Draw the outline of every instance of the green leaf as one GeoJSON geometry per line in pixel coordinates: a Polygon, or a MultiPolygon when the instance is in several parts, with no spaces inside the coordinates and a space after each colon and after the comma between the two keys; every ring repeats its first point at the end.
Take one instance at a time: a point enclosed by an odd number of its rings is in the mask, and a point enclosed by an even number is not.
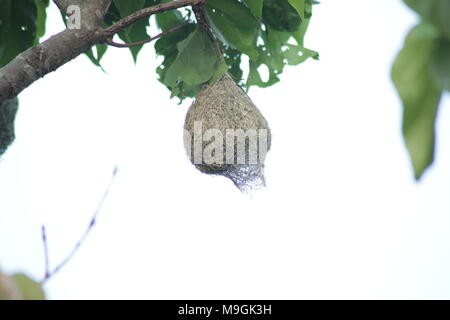
{"type": "Polygon", "coordinates": [[[286,44],[287,48],[283,53],[283,55],[289,65],[297,65],[301,63],[302,63],[309,58],[312,58],[318,60],[319,56],[319,55],[316,51],[305,48],[301,46],[297,46],[289,44],[286,44]]]}
{"type": "MultiPolygon", "coordinates": [[[[169,29],[173,28],[182,24],[184,21],[182,14],[177,10],[174,10],[165,12],[157,14],[156,15],[156,23],[158,27],[161,31],[165,31],[169,29]]],[[[171,34],[166,35],[170,37],[171,34]]]]}
{"type": "Polygon", "coordinates": [[[105,13],[104,21],[105,27],[108,27],[115,23],[121,19],[121,15],[119,11],[112,1],[106,15],[105,13]]]}
{"type": "Polygon", "coordinates": [[[427,22],[431,23],[438,27],[442,34],[450,41],[450,0],[404,0],[405,3],[414,10],[419,13],[423,20],[427,22]]]}
{"type": "Polygon", "coordinates": [[[108,48],[109,47],[105,44],[98,44],[95,46],[96,52],[96,54],[94,54],[94,50],[92,48],[87,51],[86,54],[93,64],[99,67],[105,72],[105,71],[101,65],[101,60],[108,48]]]}
{"type": "Polygon", "coordinates": [[[447,39],[441,38],[438,42],[434,50],[431,65],[432,71],[436,82],[439,83],[442,88],[450,92],[450,43],[447,39]]]}
{"type": "Polygon", "coordinates": [[[0,301],[3,300],[16,300],[21,298],[21,294],[13,280],[8,276],[0,271],[0,301]]]}
{"type": "Polygon", "coordinates": [[[264,2],[263,13],[263,20],[270,28],[274,30],[281,31],[294,32],[298,30],[302,21],[300,16],[296,9],[286,0],[267,0],[264,2]]]}
{"type": "Polygon", "coordinates": [[[189,86],[193,86],[202,84],[210,80],[214,72],[214,68],[217,58],[215,51],[211,42],[206,34],[197,29],[186,39],[177,44],[179,54],[169,68],[165,77],[164,82],[169,87],[174,88],[178,87],[180,82],[189,86]]]}
{"type": "MultiPolygon", "coordinates": [[[[205,73],[192,74],[193,68],[184,74],[179,62],[181,55],[180,41],[187,40],[186,36],[193,37],[192,29],[187,29],[172,38],[170,33],[155,43],[155,49],[158,54],[164,56],[164,61],[157,69],[159,80],[171,90],[171,94],[181,99],[194,96],[201,86],[201,82],[207,78],[209,82],[213,82],[226,71],[233,77],[236,82],[247,89],[253,85],[264,87],[270,86],[279,81],[279,76],[285,65],[296,65],[303,62],[309,58],[318,59],[318,53],[304,47],[304,38],[312,13],[312,5],[317,2],[309,0],[209,0],[205,8],[208,21],[222,51],[226,66],[220,61],[213,59],[205,67],[205,73]],[[241,65],[243,53],[249,57],[249,77],[243,80],[243,71],[241,65]],[[268,79],[263,81],[260,73],[264,67],[268,68],[268,79]],[[291,43],[295,39],[297,45],[291,43]]],[[[176,10],[156,15],[158,28],[165,30],[180,24],[183,20],[183,16],[180,11],[176,10]]],[[[211,58],[214,51],[210,50],[211,58]]]]}
{"type": "MultiPolygon", "coordinates": [[[[178,44],[190,36],[196,28],[194,23],[190,23],[177,30],[166,35],[155,42],[155,50],[158,55],[164,56],[164,61],[157,67],[157,73],[159,76],[159,81],[167,86],[171,91],[171,97],[178,96],[181,100],[187,97],[195,96],[191,93],[197,89],[195,87],[181,86],[181,85],[175,88],[171,87],[166,84],[166,75],[171,66],[178,56],[178,44]]],[[[183,18],[180,12],[176,10],[166,12],[156,15],[156,22],[161,31],[165,31],[183,23],[183,18]]]]}
{"type": "Polygon", "coordinates": [[[0,273],[0,300],[45,300],[45,294],[40,284],[24,274],[18,274],[11,276],[9,276],[1,272],[0,273]]]}
{"type": "Polygon", "coordinates": [[[434,156],[435,134],[435,123],[438,107],[443,89],[436,82],[432,74],[430,63],[439,36],[439,32],[433,25],[423,23],[412,29],[406,39],[404,47],[399,54],[392,68],[392,78],[403,103],[403,132],[406,145],[410,155],[415,174],[416,179],[420,178],[433,161],[434,156]]]}
{"type": "MultiPolygon", "coordinates": [[[[139,20],[129,27],[122,31],[118,33],[119,38],[128,44],[144,40],[149,37],[148,36],[146,29],[149,24],[147,20],[139,20]]],[[[134,62],[136,63],[138,55],[143,46],[142,44],[138,46],[134,46],[129,48],[133,58],[134,62]]]]}
{"type": "Polygon", "coordinates": [[[0,68],[8,63],[20,53],[26,50],[34,44],[36,36],[37,10],[34,0],[0,0],[0,68]]]}
{"type": "Polygon", "coordinates": [[[145,3],[145,0],[113,0],[114,4],[118,10],[121,16],[121,17],[125,17],[143,8],[145,3]]]}
{"type": "Polygon", "coordinates": [[[17,274],[12,276],[12,278],[21,293],[24,300],[45,300],[45,294],[40,284],[24,274],[17,274]]]}
{"type": "Polygon", "coordinates": [[[259,24],[251,12],[246,6],[239,2],[235,1],[209,0],[206,7],[208,17],[210,21],[213,30],[220,40],[229,46],[246,54],[252,59],[257,59],[258,53],[256,46],[256,42],[259,30],[259,24]]]}
{"type": "Polygon", "coordinates": [[[249,75],[247,81],[245,85],[247,89],[254,85],[259,87],[264,88],[268,87],[276,83],[280,80],[277,75],[277,74],[274,70],[274,69],[269,68],[269,78],[265,83],[261,78],[261,76],[258,70],[258,69],[262,64],[261,62],[257,63],[253,61],[250,61],[250,68],[249,75]]]}
{"type": "Polygon", "coordinates": [[[46,20],[47,16],[46,14],[46,10],[49,4],[49,0],[34,0],[37,10],[37,20],[36,25],[37,25],[35,44],[39,43],[39,39],[45,34],[46,20]]]}
{"type": "Polygon", "coordinates": [[[243,0],[244,4],[245,3],[256,18],[260,19],[262,15],[262,11],[263,5],[264,0],[243,0]]]}
{"type": "Polygon", "coordinates": [[[235,81],[236,83],[240,84],[242,79],[243,73],[241,66],[242,56],[241,52],[230,47],[223,45],[221,48],[225,61],[228,67],[228,71],[229,73],[235,81]]]}
{"type": "Polygon", "coordinates": [[[306,1],[304,7],[304,19],[302,16],[302,21],[297,31],[293,32],[293,36],[298,44],[303,46],[304,44],[304,38],[308,29],[309,25],[312,15],[312,3],[308,1],[306,1]]]}
{"type": "MultiPolygon", "coordinates": [[[[131,43],[140,41],[148,38],[147,29],[148,24],[149,26],[149,18],[145,19],[141,19],[135,22],[130,26],[125,29],[118,34],[119,38],[126,43],[131,43]]],[[[116,8],[121,18],[127,17],[129,15],[141,9],[143,9],[146,4],[146,0],[114,0],[113,4],[116,8]]],[[[137,46],[131,47],[129,49],[132,55],[134,62],[136,62],[138,54],[142,48],[142,44],[141,46],[137,46]]]]}
{"type": "Polygon", "coordinates": [[[224,60],[225,59],[217,59],[214,67],[214,71],[212,76],[208,83],[211,85],[215,84],[218,80],[219,81],[228,70],[228,67],[224,60]]]}
{"type": "Polygon", "coordinates": [[[294,7],[297,11],[302,20],[302,22],[305,18],[305,0],[288,0],[292,7],[294,7]]]}
{"type": "Polygon", "coordinates": [[[263,45],[258,46],[259,52],[259,58],[255,61],[250,61],[250,70],[249,77],[245,85],[248,88],[254,85],[264,88],[273,85],[279,81],[278,75],[282,73],[285,65],[296,65],[303,62],[309,58],[318,59],[319,57],[318,53],[312,50],[306,48],[301,45],[293,45],[288,42],[291,37],[291,33],[277,31],[268,27],[266,31],[262,35],[263,45]],[[262,81],[261,77],[259,73],[259,68],[263,65],[268,66],[269,77],[266,82],[262,81]]]}

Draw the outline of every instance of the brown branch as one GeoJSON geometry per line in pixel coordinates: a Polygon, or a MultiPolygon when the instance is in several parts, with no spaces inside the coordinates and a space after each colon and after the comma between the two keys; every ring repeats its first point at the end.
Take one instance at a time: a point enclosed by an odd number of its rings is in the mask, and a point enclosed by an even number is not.
{"type": "Polygon", "coordinates": [[[111,26],[103,30],[104,33],[110,36],[114,35],[139,20],[150,16],[155,14],[164,12],[188,6],[193,6],[201,3],[205,3],[205,0],[176,0],[169,2],[160,4],[140,10],[120,20],[111,26]]]}
{"type": "Polygon", "coordinates": [[[45,235],[45,226],[42,227],[43,237],[45,252],[46,268],[45,275],[41,283],[43,284],[51,278],[63,268],[74,256],[85,241],[90,232],[94,226],[96,222],[97,217],[109,193],[114,181],[118,171],[118,167],[115,167],[110,181],[96,209],[93,214],[89,224],[82,236],[77,242],[70,252],[53,270],[49,271],[48,260],[47,238],[45,235]]]}
{"type": "MultiPolygon", "coordinates": [[[[0,70],[0,106],[4,101],[14,97],[34,82],[49,73],[54,71],[61,66],[88,50],[94,45],[106,41],[103,35],[97,31],[103,19],[103,15],[109,7],[111,0],[89,0],[91,1],[69,0],[72,2],[80,4],[81,13],[83,18],[81,29],[67,29],[51,37],[47,40],[28,49],[18,55],[0,70]]],[[[59,0],[59,5],[65,5],[59,0]]]]}
{"type": "Polygon", "coordinates": [[[6,100],[13,98],[33,83],[88,50],[96,44],[105,43],[117,33],[139,20],[155,14],[188,6],[193,6],[206,3],[207,0],[176,0],[146,8],[136,12],[105,29],[99,28],[104,16],[112,0],[54,0],[64,12],[69,3],[79,5],[81,9],[82,21],[81,29],[68,29],[35,46],[28,49],[17,56],[8,64],[0,69],[0,105],[6,100]]]}
{"type": "Polygon", "coordinates": [[[189,21],[185,21],[185,22],[177,26],[160,33],[157,35],[141,41],[132,43],[124,44],[126,43],[117,43],[113,41],[110,39],[107,40],[106,43],[112,46],[120,48],[126,48],[133,47],[145,44],[160,38],[164,36],[181,28],[189,23],[189,21]]]}
{"type": "Polygon", "coordinates": [[[204,8],[205,4],[203,3],[192,7],[193,11],[197,21],[197,23],[200,29],[204,31],[208,36],[213,44],[216,54],[218,58],[223,60],[224,59],[223,54],[220,47],[218,42],[217,39],[212,31],[211,27],[204,8]]]}

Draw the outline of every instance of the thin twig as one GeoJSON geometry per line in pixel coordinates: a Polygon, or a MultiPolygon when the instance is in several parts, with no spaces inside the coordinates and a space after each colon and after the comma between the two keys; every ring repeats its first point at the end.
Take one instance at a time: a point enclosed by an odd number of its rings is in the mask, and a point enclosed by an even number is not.
{"type": "Polygon", "coordinates": [[[44,225],[42,225],[41,229],[42,235],[42,239],[44,248],[45,262],[45,274],[44,279],[46,279],[50,277],[49,255],[48,250],[48,245],[47,241],[46,230],[44,225]]]}
{"type": "MultiPolygon", "coordinates": [[[[80,239],[75,245],[68,255],[67,255],[65,259],[51,271],[48,271],[48,264],[46,270],[46,274],[44,278],[40,283],[44,283],[54,276],[58,272],[70,261],[77,252],[86,239],[96,222],[97,217],[109,193],[114,181],[118,171],[118,167],[115,167],[109,184],[106,189],[95,211],[94,212],[90,222],[87,228],[84,233],[80,239]]],[[[46,248],[47,248],[47,239],[43,236],[45,248],[46,248]]],[[[48,253],[47,249],[46,249],[46,265],[48,262],[48,253]]],[[[45,235],[45,228],[43,227],[43,231],[45,235]]]]}
{"type": "Polygon", "coordinates": [[[204,7],[204,3],[201,4],[193,6],[193,11],[195,15],[199,28],[205,32],[208,36],[212,42],[218,58],[220,59],[224,59],[223,54],[221,50],[216,37],[212,31],[207,17],[205,11],[204,7]]]}
{"type": "Polygon", "coordinates": [[[173,32],[183,27],[189,23],[189,21],[185,21],[185,22],[175,27],[169,29],[153,37],[137,42],[125,44],[126,43],[117,43],[113,41],[112,40],[112,39],[107,40],[106,43],[112,46],[120,48],[126,48],[138,46],[145,44],[162,37],[169,33],[173,32]]]}
{"type": "Polygon", "coordinates": [[[175,0],[173,1],[156,5],[140,10],[120,20],[111,26],[101,31],[109,38],[114,35],[121,31],[135,22],[139,20],[150,16],[155,14],[164,12],[188,6],[193,6],[201,3],[205,3],[205,0],[175,0]]]}

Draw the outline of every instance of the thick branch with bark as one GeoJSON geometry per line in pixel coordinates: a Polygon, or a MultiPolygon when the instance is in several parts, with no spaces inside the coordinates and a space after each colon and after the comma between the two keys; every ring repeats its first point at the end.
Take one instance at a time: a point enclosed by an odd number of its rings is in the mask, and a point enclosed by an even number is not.
{"type": "Polygon", "coordinates": [[[89,50],[92,46],[100,41],[99,36],[92,32],[85,30],[66,30],[50,38],[46,41],[27,50],[19,55],[0,70],[0,103],[17,95],[23,90],[40,78],[53,71],[79,55],[89,50]]]}
{"type": "Polygon", "coordinates": [[[76,5],[80,8],[81,18],[81,29],[67,29],[43,42],[21,53],[8,64],[0,69],[0,105],[6,100],[15,97],[23,90],[37,80],[87,51],[96,44],[110,42],[114,35],[139,20],[155,14],[183,7],[201,4],[207,0],[176,0],[146,8],[138,11],[120,20],[109,28],[104,29],[100,27],[112,0],[53,0],[59,8],[65,13],[69,5],[76,5]]]}

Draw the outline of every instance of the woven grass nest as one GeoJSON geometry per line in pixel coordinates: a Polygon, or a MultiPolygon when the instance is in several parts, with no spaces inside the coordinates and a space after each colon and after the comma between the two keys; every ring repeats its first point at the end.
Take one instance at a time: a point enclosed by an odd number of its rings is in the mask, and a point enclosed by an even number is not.
{"type": "Polygon", "coordinates": [[[189,109],[184,123],[185,135],[185,146],[188,156],[197,169],[206,174],[221,175],[231,179],[236,186],[242,191],[250,191],[265,186],[264,171],[264,159],[271,146],[271,133],[267,122],[243,89],[236,84],[229,74],[225,74],[222,78],[213,85],[205,84],[189,109]]]}

